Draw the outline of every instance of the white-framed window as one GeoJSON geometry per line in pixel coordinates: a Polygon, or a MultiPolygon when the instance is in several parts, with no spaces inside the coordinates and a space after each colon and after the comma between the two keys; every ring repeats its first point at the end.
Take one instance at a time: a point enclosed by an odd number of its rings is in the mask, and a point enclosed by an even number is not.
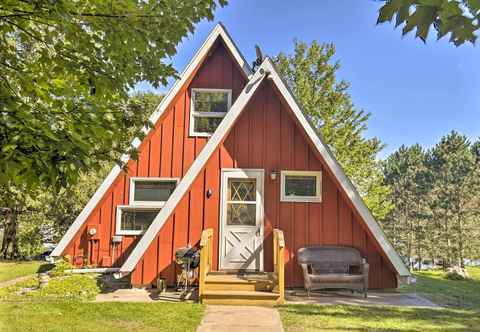
{"type": "Polygon", "coordinates": [[[168,178],[146,177],[132,177],[130,180],[130,197],[129,199],[130,205],[137,206],[162,207],[168,199],[178,183],[178,178],[168,178]]]}
{"type": "Polygon", "coordinates": [[[160,210],[160,208],[156,207],[143,207],[127,205],[117,205],[116,232],[117,235],[140,235],[144,233],[148,228],[155,218],[160,210]]]}
{"type": "Polygon", "coordinates": [[[190,124],[189,132],[191,136],[211,136],[227,113],[231,106],[232,91],[229,89],[214,89],[192,88],[191,93],[191,101],[190,124]]]}
{"type": "Polygon", "coordinates": [[[290,202],[321,202],[322,196],[321,172],[317,171],[287,171],[281,171],[281,201],[290,202]]]}

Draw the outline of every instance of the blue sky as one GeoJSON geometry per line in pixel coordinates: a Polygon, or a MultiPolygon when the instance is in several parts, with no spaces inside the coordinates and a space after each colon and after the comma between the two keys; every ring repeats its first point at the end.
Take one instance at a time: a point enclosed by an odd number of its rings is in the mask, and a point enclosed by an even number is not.
{"type": "MultiPolygon", "coordinates": [[[[457,48],[445,39],[437,42],[432,34],[426,45],[418,39],[414,39],[412,34],[402,38],[401,31],[390,24],[376,25],[377,10],[382,3],[371,0],[273,1],[231,0],[229,5],[216,11],[214,21],[199,23],[194,34],[189,36],[179,45],[176,56],[171,60],[180,73],[217,21],[222,21],[240,49],[250,63],[255,58],[254,45],[259,44],[265,54],[275,55],[281,52],[292,52],[294,38],[308,42],[315,40],[334,43],[336,47],[336,59],[341,63],[339,78],[347,80],[351,85],[349,91],[357,107],[371,113],[366,136],[376,136],[387,145],[379,157],[384,157],[403,144],[410,145],[418,142],[424,146],[429,147],[436,143],[441,136],[454,129],[466,135],[472,140],[480,137],[480,48],[468,45],[457,48]]],[[[146,84],[138,84],[137,90],[153,90],[146,84]]],[[[170,87],[165,87],[156,91],[163,92],[170,87]]]]}

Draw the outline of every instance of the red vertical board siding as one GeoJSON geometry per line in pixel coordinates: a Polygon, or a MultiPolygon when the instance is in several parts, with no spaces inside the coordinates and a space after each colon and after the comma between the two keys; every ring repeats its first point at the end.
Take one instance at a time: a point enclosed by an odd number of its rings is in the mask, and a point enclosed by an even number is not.
{"type": "Polygon", "coordinates": [[[351,212],[345,200],[342,195],[338,195],[339,207],[339,214],[338,218],[339,222],[338,229],[338,244],[345,246],[351,246],[353,241],[352,234],[352,221],[351,212]]]}
{"type": "MultiPolygon", "coordinates": [[[[280,227],[284,232],[286,246],[285,251],[286,256],[285,263],[285,272],[286,284],[289,285],[293,284],[293,278],[294,264],[293,260],[294,250],[294,241],[293,237],[294,231],[293,221],[294,215],[294,203],[286,202],[280,202],[280,227]]],[[[293,155],[294,131],[295,127],[289,115],[283,107],[282,107],[280,123],[281,132],[280,149],[280,169],[285,170],[293,169],[293,155]]]]}
{"type": "MultiPolygon", "coordinates": [[[[323,203],[309,203],[308,206],[308,211],[309,215],[308,222],[308,231],[307,240],[308,244],[312,245],[316,244],[317,245],[322,244],[322,211],[323,203]]],[[[309,170],[316,171],[322,171],[321,164],[319,161],[309,149],[309,170]]]]}
{"type": "MultiPolygon", "coordinates": [[[[264,266],[266,271],[273,270],[271,236],[272,230],[277,227],[284,231],[286,243],[286,286],[291,287],[302,285],[302,276],[295,257],[296,251],[301,247],[310,245],[339,244],[358,248],[370,263],[370,288],[396,287],[396,279],[391,265],[380,251],[379,246],[366,230],[365,225],[351,205],[321,158],[312,148],[301,127],[292,116],[291,112],[270,83],[265,81],[245,109],[227,136],[210,158],[174,211],[145,252],[131,276],[132,285],[151,285],[159,276],[167,279],[169,285],[175,282],[175,272],[174,251],[182,246],[198,244],[202,229],[214,228],[214,265],[216,270],[219,258],[220,181],[222,168],[259,168],[265,170],[264,195],[264,266]],[[280,201],[280,170],[309,170],[322,171],[322,203],[296,203],[280,201]],[[277,172],[275,181],[270,178],[271,172],[277,172]],[[206,194],[208,189],[212,194],[209,198],[206,194]]],[[[234,64],[222,44],[218,43],[185,88],[181,90],[155,125],[155,129],[146,138],[139,148],[139,159],[128,163],[128,173],[122,172],[89,217],[86,223],[97,225],[99,232],[99,241],[88,240],[85,224],[65,251],[72,255],[89,255],[90,264],[101,264],[101,256],[113,255],[115,267],[122,265],[140,237],[123,235],[122,243],[115,248],[111,246],[111,238],[115,233],[116,209],[118,205],[128,205],[130,180],[131,176],[168,177],[183,177],[209,139],[189,136],[191,88],[232,88],[233,103],[245,84],[245,78],[234,64]]]]}
{"type": "Polygon", "coordinates": [[[279,171],[279,152],[280,132],[281,128],[280,123],[280,105],[278,101],[274,96],[272,89],[266,89],[265,102],[265,110],[262,120],[264,124],[263,152],[264,158],[263,166],[265,170],[264,195],[264,209],[265,213],[264,222],[264,268],[268,271],[273,271],[273,256],[267,253],[272,252],[273,248],[273,242],[272,233],[273,229],[279,227],[279,189],[278,180],[280,176],[279,171]],[[272,180],[270,176],[271,172],[276,172],[276,179],[272,180]]]}
{"type": "Polygon", "coordinates": [[[150,148],[149,169],[148,176],[153,177],[159,177],[160,173],[160,168],[161,146],[162,132],[161,125],[155,125],[155,129],[152,133],[150,141],[150,148]]]}
{"type": "Polygon", "coordinates": [[[173,147],[172,149],[173,143],[173,134],[174,118],[175,114],[172,108],[165,117],[165,119],[162,125],[162,153],[161,158],[160,177],[172,177],[172,159],[173,147]]]}
{"type": "Polygon", "coordinates": [[[219,167],[220,163],[220,154],[218,148],[213,154],[207,164],[205,170],[205,180],[203,193],[204,195],[204,206],[203,210],[204,214],[204,229],[211,228],[213,229],[213,247],[214,245],[213,256],[214,268],[217,269],[219,236],[219,222],[220,200],[220,171],[219,167]],[[207,191],[211,191],[211,196],[209,197],[206,195],[207,191]]]}
{"type": "Polygon", "coordinates": [[[175,104],[174,113],[174,125],[172,151],[172,177],[181,178],[183,171],[183,155],[184,125],[185,121],[184,120],[185,113],[184,111],[185,101],[184,94],[180,94],[175,104]]]}
{"type": "MultiPolygon", "coordinates": [[[[302,272],[296,258],[296,254],[298,250],[308,244],[307,238],[308,230],[307,226],[308,220],[308,203],[294,203],[294,228],[292,236],[294,237],[294,248],[293,246],[294,254],[294,284],[301,284],[303,279],[302,276],[302,272]]],[[[299,128],[295,128],[294,135],[294,170],[308,170],[308,146],[305,141],[305,140],[300,131],[299,128]]]]}
{"type": "Polygon", "coordinates": [[[249,140],[250,142],[249,129],[250,124],[249,117],[250,119],[249,104],[244,111],[240,116],[238,120],[238,124],[232,129],[235,133],[235,167],[240,168],[247,168],[249,164],[249,140]]]}
{"type": "Polygon", "coordinates": [[[150,141],[148,138],[140,145],[139,149],[137,171],[137,176],[142,177],[148,177],[149,175],[149,165],[150,145],[150,141]]]}
{"type": "Polygon", "coordinates": [[[337,188],[327,172],[324,172],[323,177],[323,193],[322,197],[323,207],[323,244],[330,245],[338,245],[338,209],[338,195],[337,197],[338,192],[337,188]]]}
{"type": "Polygon", "coordinates": [[[189,193],[189,204],[190,208],[189,219],[189,243],[196,244],[200,239],[201,233],[203,229],[203,216],[204,194],[203,190],[204,188],[204,178],[203,173],[194,182],[189,193]]]}
{"type": "Polygon", "coordinates": [[[184,101],[184,105],[185,109],[184,114],[184,130],[183,155],[183,169],[182,176],[187,172],[193,162],[195,154],[195,139],[189,136],[190,116],[190,100],[191,96],[190,94],[190,90],[182,92],[185,96],[184,101]]]}

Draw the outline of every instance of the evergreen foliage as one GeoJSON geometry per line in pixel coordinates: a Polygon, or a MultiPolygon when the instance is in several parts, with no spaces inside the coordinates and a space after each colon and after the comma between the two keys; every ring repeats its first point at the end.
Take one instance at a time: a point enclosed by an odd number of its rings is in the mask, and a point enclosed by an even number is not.
{"type": "Polygon", "coordinates": [[[441,263],[445,267],[465,264],[466,259],[480,259],[480,174],[479,141],[472,143],[463,135],[453,131],[446,135],[430,150],[424,150],[418,144],[410,147],[403,146],[387,158],[383,168],[386,182],[392,188],[391,197],[395,206],[384,221],[384,228],[395,246],[402,254],[407,262],[427,260],[431,262],[441,263]]]}

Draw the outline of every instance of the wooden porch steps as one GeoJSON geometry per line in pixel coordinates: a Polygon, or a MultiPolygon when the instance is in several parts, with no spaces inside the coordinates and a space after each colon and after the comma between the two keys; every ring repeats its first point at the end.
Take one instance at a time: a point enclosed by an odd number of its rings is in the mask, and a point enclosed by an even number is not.
{"type": "Polygon", "coordinates": [[[275,283],[272,275],[267,273],[259,274],[229,274],[209,273],[206,278],[205,283],[205,290],[202,295],[201,302],[207,304],[243,305],[273,306],[279,303],[280,294],[273,291],[275,283]]]}

